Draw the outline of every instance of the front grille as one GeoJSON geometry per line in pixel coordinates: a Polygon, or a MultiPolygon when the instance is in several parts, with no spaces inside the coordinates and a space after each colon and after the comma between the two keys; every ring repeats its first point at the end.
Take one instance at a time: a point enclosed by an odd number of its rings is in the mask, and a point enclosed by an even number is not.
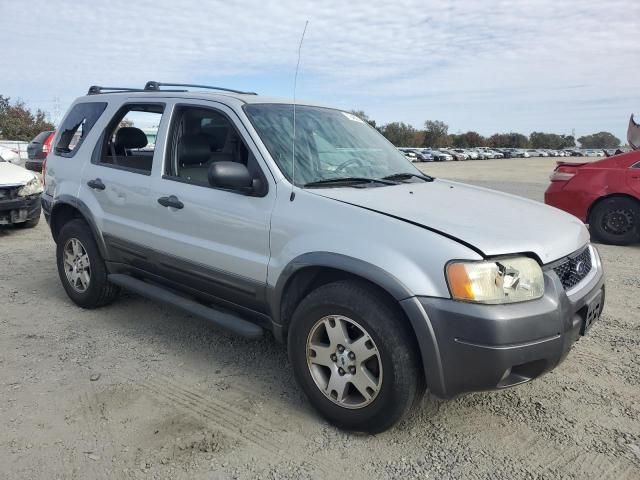
{"type": "Polygon", "coordinates": [[[565,290],[569,290],[579,283],[588,275],[592,268],[592,260],[590,250],[588,247],[579,253],[568,257],[552,268],[557,275],[558,275],[565,290]]]}
{"type": "Polygon", "coordinates": [[[0,187],[0,201],[5,200],[12,200],[18,198],[18,191],[19,191],[21,187],[19,186],[15,186],[11,187],[0,187]]]}

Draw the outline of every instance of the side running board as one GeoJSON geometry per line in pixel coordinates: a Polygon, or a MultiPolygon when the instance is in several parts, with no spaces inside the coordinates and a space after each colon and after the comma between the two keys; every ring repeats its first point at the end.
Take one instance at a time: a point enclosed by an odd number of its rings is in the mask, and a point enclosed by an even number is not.
{"type": "Polygon", "coordinates": [[[108,281],[123,288],[155,301],[170,305],[195,316],[202,318],[227,331],[252,339],[258,338],[263,335],[263,329],[259,326],[244,319],[234,314],[207,306],[163,288],[143,281],[126,274],[109,274],[108,281]]]}

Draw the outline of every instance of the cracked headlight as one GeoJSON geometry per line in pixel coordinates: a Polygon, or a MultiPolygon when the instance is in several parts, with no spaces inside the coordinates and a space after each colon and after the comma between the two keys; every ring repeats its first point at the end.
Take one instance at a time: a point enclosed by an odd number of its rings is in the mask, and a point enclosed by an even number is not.
{"type": "Polygon", "coordinates": [[[453,262],[448,264],[446,270],[447,280],[452,297],[457,300],[489,304],[499,304],[519,302],[536,299],[542,297],[544,293],[544,280],[542,270],[536,261],[527,257],[500,258],[494,261],[468,262],[453,262]]]}
{"type": "Polygon", "coordinates": [[[39,194],[43,192],[43,187],[41,181],[36,177],[35,177],[22,187],[18,192],[18,196],[29,196],[39,194]]]}

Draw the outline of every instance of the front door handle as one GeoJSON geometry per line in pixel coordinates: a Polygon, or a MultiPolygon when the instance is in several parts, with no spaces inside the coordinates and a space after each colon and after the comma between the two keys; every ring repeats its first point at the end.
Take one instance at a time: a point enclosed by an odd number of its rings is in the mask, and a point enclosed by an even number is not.
{"type": "Polygon", "coordinates": [[[181,209],[185,206],[184,205],[175,195],[171,195],[166,197],[161,197],[157,200],[159,204],[165,207],[171,207],[177,209],[181,209]]]}
{"type": "Polygon", "coordinates": [[[87,185],[91,188],[95,190],[105,190],[106,187],[99,177],[95,179],[87,181],[87,185]]]}

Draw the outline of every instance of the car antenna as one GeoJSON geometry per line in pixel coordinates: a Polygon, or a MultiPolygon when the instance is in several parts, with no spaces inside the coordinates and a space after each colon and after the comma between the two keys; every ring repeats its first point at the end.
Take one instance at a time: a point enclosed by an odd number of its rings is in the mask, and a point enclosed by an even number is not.
{"type": "Polygon", "coordinates": [[[300,62],[301,54],[301,50],[304,38],[309,21],[306,19],[305,24],[300,41],[298,51],[298,55],[296,69],[294,78],[293,99],[293,133],[292,156],[292,188],[290,197],[290,201],[293,201],[295,198],[295,168],[296,158],[295,154],[296,134],[296,97],[297,79],[300,62]]]}

